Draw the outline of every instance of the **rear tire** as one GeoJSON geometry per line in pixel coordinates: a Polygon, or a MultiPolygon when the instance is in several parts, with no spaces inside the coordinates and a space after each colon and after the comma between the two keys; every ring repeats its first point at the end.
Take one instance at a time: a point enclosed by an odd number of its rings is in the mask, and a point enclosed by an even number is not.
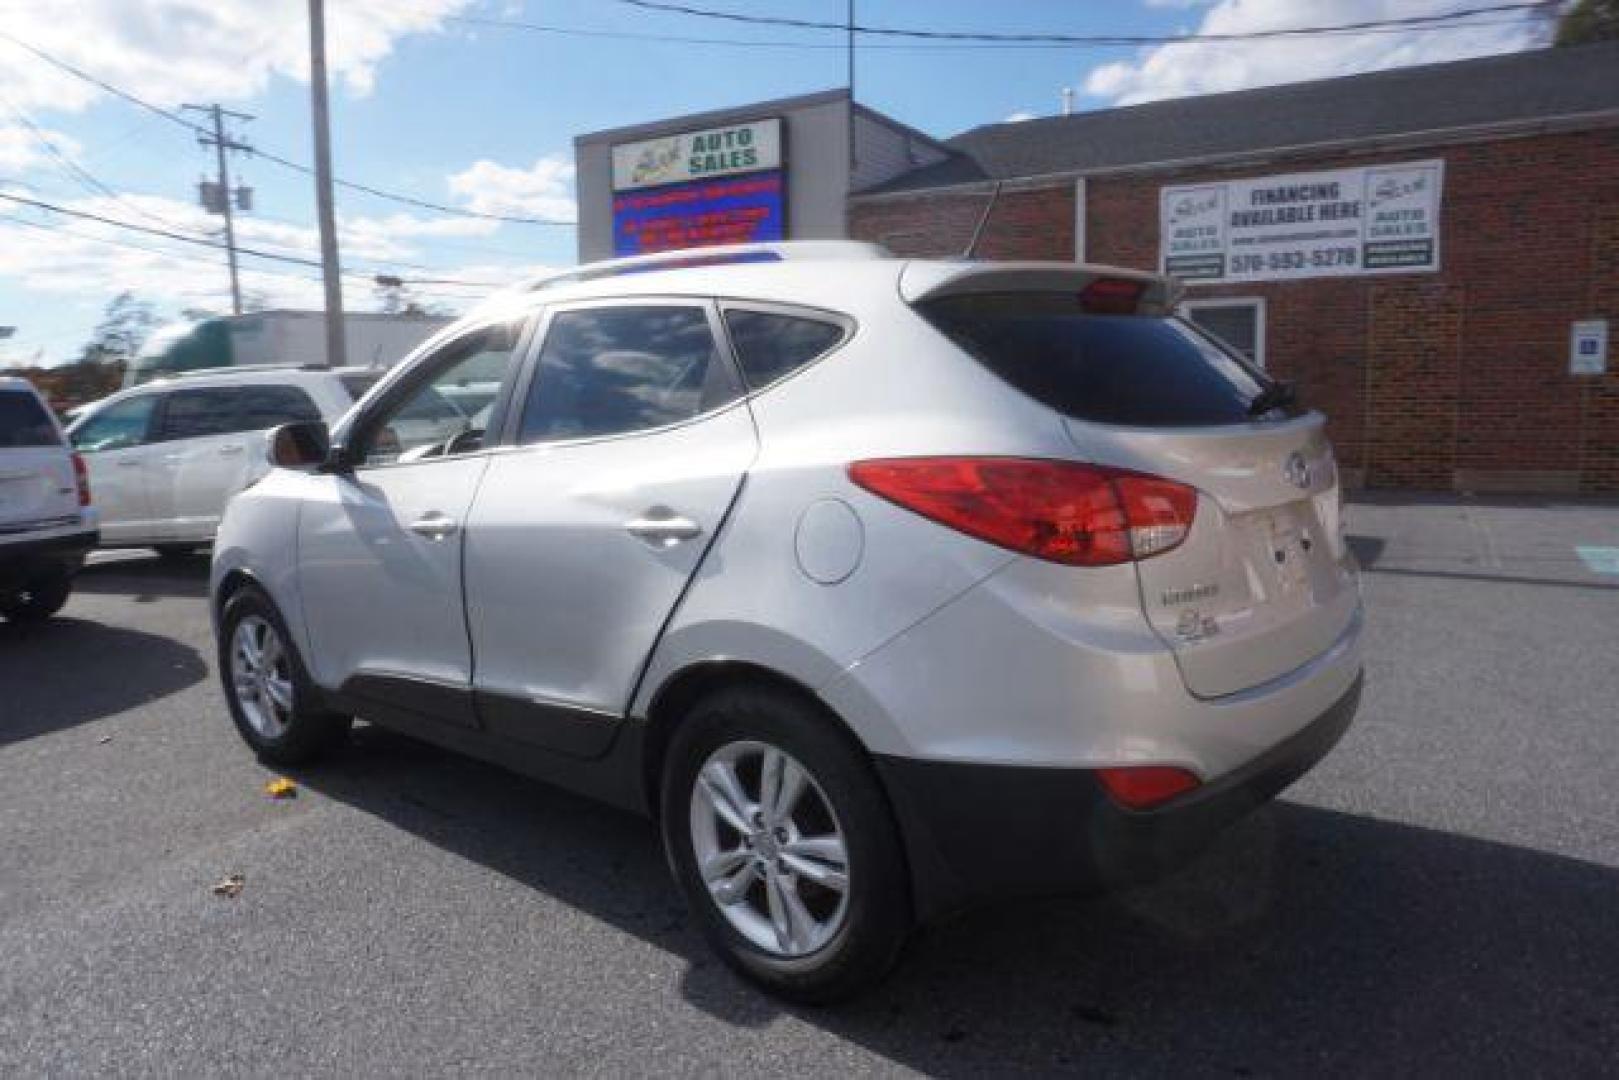
{"type": "Polygon", "coordinates": [[[218,640],[218,663],[227,704],[238,731],[263,761],[278,765],[299,765],[315,760],[348,734],[353,718],[326,710],[281,617],[265,592],[248,585],[231,597],[224,607],[218,640]]]}
{"type": "Polygon", "coordinates": [[[72,584],[72,575],[64,569],[41,574],[25,583],[21,590],[0,599],[0,616],[19,624],[41,622],[60,611],[70,597],[72,584]]]}
{"type": "Polygon", "coordinates": [[[871,986],[889,971],[908,938],[912,917],[907,863],[899,832],[874,770],[863,751],[815,704],[787,691],[760,685],[725,689],[697,702],[674,733],[665,763],[660,796],[663,838],[671,867],[706,937],[730,966],[771,993],[802,1003],[826,1003],[846,998],[871,986]],[[781,794],[796,789],[796,799],[781,794]]]}

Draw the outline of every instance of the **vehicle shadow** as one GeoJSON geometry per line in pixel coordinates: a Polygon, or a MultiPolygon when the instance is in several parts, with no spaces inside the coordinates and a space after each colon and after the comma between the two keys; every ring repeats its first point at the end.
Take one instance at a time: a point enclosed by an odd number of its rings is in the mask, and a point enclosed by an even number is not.
{"type": "Polygon", "coordinates": [[[760,1028],[787,1014],[911,1068],[949,1076],[1058,1071],[1248,1075],[1410,1073],[1426,1065],[1446,1073],[1605,1070],[1619,1049],[1619,933],[1613,915],[1619,870],[1546,853],[1286,802],[1270,806],[1233,830],[1205,857],[1171,881],[1109,899],[1023,902],[963,916],[920,937],[888,983],[853,1003],[821,1010],[783,1006],[734,978],[697,937],[669,878],[651,824],[388,732],[361,726],[350,752],[299,777],[304,785],[544,893],[685,959],[682,992],[691,1004],[731,1024],[760,1028]]]}
{"type": "Polygon", "coordinates": [[[193,648],[166,636],[59,615],[34,626],[0,622],[0,746],[96,720],[192,686],[207,676],[209,667],[193,648]]]}
{"type": "Polygon", "coordinates": [[[176,597],[203,597],[207,595],[210,565],[208,553],[167,559],[152,555],[121,553],[115,556],[99,558],[86,564],[74,581],[74,591],[98,595],[127,595],[135,603],[150,603],[159,598],[176,597]]]}

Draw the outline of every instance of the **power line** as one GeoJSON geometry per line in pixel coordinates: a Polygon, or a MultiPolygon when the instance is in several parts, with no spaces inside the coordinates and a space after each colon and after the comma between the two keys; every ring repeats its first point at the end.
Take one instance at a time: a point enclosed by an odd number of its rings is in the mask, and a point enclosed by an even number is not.
{"type": "Polygon", "coordinates": [[[641,9],[737,23],[856,33],[867,36],[945,41],[988,42],[1005,44],[1034,43],[1092,45],[1148,45],[1199,42],[1246,41],[1391,28],[1409,28],[1446,23],[1473,16],[1516,11],[1545,10],[1556,6],[1559,0],[1522,0],[1435,14],[1337,24],[1226,33],[1198,33],[1165,35],[1069,34],[1042,32],[997,33],[938,30],[857,24],[779,16],[766,16],[698,7],[669,0],[613,0],[618,3],[641,9]]]}
{"type": "Polygon", "coordinates": [[[185,228],[170,220],[149,212],[139,206],[127,201],[124,196],[110,187],[58,148],[46,132],[28,115],[7,98],[0,96],[0,100],[17,120],[27,129],[34,140],[65,172],[86,190],[106,197],[139,216],[169,228],[180,229],[185,228]]]}
{"type": "MultiPolygon", "coordinates": [[[[163,118],[200,136],[213,137],[210,129],[112,84],[1,29],[0,40],[5,40],[66,73],[129,103],[163,118]]],[[[336,186],[375,197],[448,215],[506,223],[573,227],[577,223],[564,220],[494,213],[453,206],[340,178],[333,178],[336,186]]],[[[254,156],[307,175],[314,176],[314,167],[262,149],[253,149],[254,156]]]]}
{"type": "MultiPolygon", "coordinates": [[[[126,230],[158,236],[167,239],[218,250],[226,248],[223,243],[170,230],[121,221],[98,214],[7,192],[0,192],[0,198],[10,202],[126,230]]],[[[318,268],[322,264],[317,260],[240,246],[236,249],[240,254],[272,261],[318,268]]],[[[405,278],[406,282],[464,286],[470,288],[501,288],[501,284],[446,278],[405,278]]],[[[374,274],[355,271],[352,275],[370,280],[374,274]]]]}
{"type": "MultiPolygon", "coordinates": [[[[1461,12],[1423,18],[1445,20],[1409,25],[1400,20],[1224,35],[1031,35],[1031,41],[1008,36],[962,34],[948,40],[930,40],[928,32],[913,32],[924,40],[904,42],[865,42],[862,50],[949,51],[1069,49],[1076,45],[1114,46],[1199,43],[1230,43],[1275,36],[1350,36],[1456,30],[1518,23],[1516,19],[1452,21],[1474,13],[1461,12]]],[[[489,16],[441,16],[446,22],[551,35],[746,48],[817,50],[846,50],[846,43],[794,40],[704,37],[565,26],[489,16]]],[[[659,6],[659,10],[747,22],[756,18],[733,13],[659,6]]],[[[1547,7],[1558,0],[1537,0],[1533,2],[1479,9],[1480,14],[1547,7]]],[[[837,29],[848,34],[848,24],[787,20],[786,24],[805,29],[837,29]]],[[[913,31],[855,26],[855,34],[912,36],[913,31]]]]}

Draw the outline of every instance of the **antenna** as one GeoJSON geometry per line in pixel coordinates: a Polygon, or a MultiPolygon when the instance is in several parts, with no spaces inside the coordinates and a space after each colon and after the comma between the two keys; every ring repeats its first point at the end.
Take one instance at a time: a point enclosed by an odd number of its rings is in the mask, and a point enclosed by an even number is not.
{"type": "Polygon", "coordinates": [[[961,258],[968,260],[972,259],[990,216],[1001,192],[1003,181],[997,180],[994,184],[991,194],[975,227],[968,245],[961,258]]]}

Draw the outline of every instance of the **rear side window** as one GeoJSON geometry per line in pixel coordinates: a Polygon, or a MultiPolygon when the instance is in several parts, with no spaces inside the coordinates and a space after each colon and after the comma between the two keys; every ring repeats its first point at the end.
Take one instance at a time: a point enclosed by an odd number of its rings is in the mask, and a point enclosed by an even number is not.
{"type": "Polygon", "coordinates": [[[520,443],[530,443],[631,433],[685,421],[736,398],[740,392],[718,352],[705,308],[672,306],[623,306],[561,311],[552,318],[525,405],[519,433],[520,443]]]}
{"type": "Polygon", "coordinates": [[[846,334],[845,328],[836,323],[820,319],[740,309],[727,309],[725,313],[726,326],[744,378],[751,390],[757,390],[777,381],[818,358],[842,342],[846,334]]]}
{"type": "Polygon", "coordinates": [[[290,422],[321,420],[319,409],[302,389],[290,386],[238,386],[176,390],[169,394],[165,403],[158,441],[168,441],[262,430],[290,422]]]}
{"type": "Polygon", "coordinates": [[[1249,405],[1265,385],[1264,376],[1193,328],[1169,317],[1091,314],[1082,309],[1078,296],[1051,292],[950,297],[920,306],[920,313],[962,348],[1021,392],[1071,417],[1094,422],[1133,426],[1176,427],[1249,422],[1249,405]]]}
{"type": "Polygon", "coordinates": [[[0,448],[42,447],[60,445],[60,437],[46,409],[33,394],[13,390],[0,392],[0,448]]]}

